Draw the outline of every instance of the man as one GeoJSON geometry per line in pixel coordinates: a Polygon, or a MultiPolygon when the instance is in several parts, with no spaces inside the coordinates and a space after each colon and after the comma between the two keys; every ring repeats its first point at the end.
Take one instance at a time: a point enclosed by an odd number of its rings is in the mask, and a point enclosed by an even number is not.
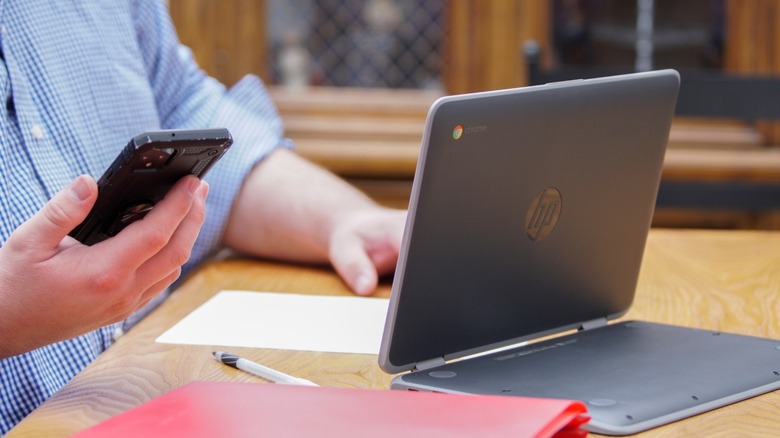
{"type": "Polygon", "coordinates": [[[378,275],[391,272],[396,260],[406,212],[384,209],[341,180],[295,155],[282,135],[281,122],[259,79],[248,76],[229,90],[199,70],[190,52],[179,44],[165,6],[160,0],[86,1],[79,2],[8,0],[0,2],[0,89],[4,105],[0,106],[0,285],[0,434],[5,433],[111,344],[126,326],[125,320],[158,299],[183,270],[190,269],[222,245],[256,256],[315,263],[331,263],[352,290],[365,296],[376,287],[378,275]],[[147,130],[177,128],[201,128],[215,126],[229,128],[236,143],[208,175],[209,184],[187,176],[142,220],[134,223],[116,236],[89,248],[66,236],[87,215],[98,194],[93,175],[100,175],[132,136],[147,130]]]}

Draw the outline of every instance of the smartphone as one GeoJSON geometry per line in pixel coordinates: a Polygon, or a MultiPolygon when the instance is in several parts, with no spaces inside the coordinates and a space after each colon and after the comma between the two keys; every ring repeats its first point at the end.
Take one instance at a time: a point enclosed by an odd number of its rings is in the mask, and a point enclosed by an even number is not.
{"type": "Polygon", "coordinates": [[[115,235],[132,223],[143,218],[166,194],[179,179],[190,174],[201,177],[220,159],[233,143],[229,130],[223,128],[189,130],[164,130],[148,132],[138,135],[131,140],[97,182],[99,191],[96,203],[85,220],[69,234],[86,245],[92,245],[115,235]]]}

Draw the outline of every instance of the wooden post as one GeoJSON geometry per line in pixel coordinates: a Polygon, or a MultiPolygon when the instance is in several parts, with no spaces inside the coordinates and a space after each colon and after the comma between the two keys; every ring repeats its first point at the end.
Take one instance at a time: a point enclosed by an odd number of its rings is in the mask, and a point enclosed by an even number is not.
{"type": "Polygon", "coordinates": [[[169,0],[170,13],[182,43],[192,49],[196,59],[201,67],[212,76],[228,86],[233,84],[246,74],[253,73],[264,79],[268,79],[267,68],[266,8],[263,0],[169,0]]]}

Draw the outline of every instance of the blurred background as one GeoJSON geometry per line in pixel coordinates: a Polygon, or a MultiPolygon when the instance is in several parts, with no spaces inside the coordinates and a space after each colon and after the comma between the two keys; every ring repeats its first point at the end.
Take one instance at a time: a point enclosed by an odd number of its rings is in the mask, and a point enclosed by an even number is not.
{"type": "Polygon", "coordinates": [[[517,86],[525,80],[521,54],[523,44],[531,38],[539,42],[545,52],[544,63],[547,68],[570,65],[623,65],[644,69],[668,67],[698,67],[740,72],[777,73],[780,69],[780,5],[774,0],[522,0],[169,0],[171,11],[183,40],[195,50],[203,67],[228,85],[250,71],[270,83],[301,82],[305,84],[354,87],[437,88],[453,93],[517,86]]]}
{"type": "MultiPolygon", "coordinates": [[[[202,68],[229,86],[249,72],[258,75],[269,85],[291,136],[298,144],[301,153],[352,180],[382,202],[403,207],[407,201],[427,106],[440,95],[525,86],[544,79],[544,72],[583,76],[671,67],[724,82],[717,89],[731,87],[732,78],[743,80],[735,90],[736,96],[751,96],[743,107],[765,102],[766,112],[707,114],[685,113],[675,119],[654,226],[780,229],[780,98],[773,100],[780,87],[780,2],[773,0],[350,0],[168,0],[182,42],[192,48],[202,68]],[[770,91],[749,95],[738,88],[755,85],[770,91]]],[[[715,106],[716,97],[706,93],[696,99],[715,106]]]]}

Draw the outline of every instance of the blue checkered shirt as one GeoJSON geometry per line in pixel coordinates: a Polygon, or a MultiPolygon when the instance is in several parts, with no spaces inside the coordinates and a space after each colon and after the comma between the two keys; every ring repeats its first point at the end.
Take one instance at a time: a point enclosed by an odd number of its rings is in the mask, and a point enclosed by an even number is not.
{"type": "MultiPolygon", "coordinates": [[[[282,124],[259,78],[248,76],[228,90],[198,68],[189,50],[180,46],[164,2],[157,0],[79,0],[0,0],[0,90],[3,100],[0,115],[0,242],[5,242],[13,230],[39,210],[48,199],[84,172],[99,177],[131,137],[149,129],[227,127],[236,139],[233,148],[208,174],[211,189],[207,205],[207,217],[187,268],[207,257],[217,247],[233,200],[248,170],[273,148],[290,145],[282,136],[282,124]]],[[[6,432],[62,386],[113,342],[116,324],[73,339],[49,345],[22,355],[0,360],[0,435],[6,432]]]]}

